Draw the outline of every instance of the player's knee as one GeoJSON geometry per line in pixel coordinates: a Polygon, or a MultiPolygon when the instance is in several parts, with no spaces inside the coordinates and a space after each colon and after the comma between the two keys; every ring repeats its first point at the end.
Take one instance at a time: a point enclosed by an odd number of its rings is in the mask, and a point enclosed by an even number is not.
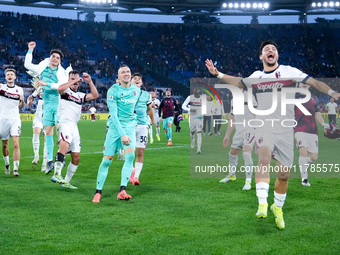
{"type": "Polygon", "coordinates": [[[72,160],[71,161],[73,165],[78,165],[80,160],[80,155],[74,155],[73,157],[72,155],[72,160]]]}
{"type": "Polygon", "coordinates": [[[13,140],[13,148],[14,150],[18,150],[19,148],[19,142],[18,141],[14,142],[13,140]]]}
{"type": "Polygon", "coordinates": [[[238,163],[238,156],[234,155],[230,153],[229,154],[229,163],[233,165],[237,165],[238,163]]]}
{"type": "Polygon", "coordinates": [[[264,166],[270,164],[271,158],[270,156],[261,156],[260,158],[259,156],[258,163],[258,164],[264,166]]]}
{"type": "Polygon", "coordinates": [[[61,154],[63,153],[58,152],[55,157],[55,162],[64,162],[65,158],[65,155],[61,154]]]}
{"type": "Polygon", "coordinates": [[[277,180],[282,184],[287,184],[288,182],[289,177],[289,173],[278,173],[277,180]]]}
{"type": "Polygon", "coordinates": [[[253,165],[253,161],[251,155],[251,153],[249,152],[243,152],[243,156],[245,165],[253,165]]]}
{"type": "Polygon", "coordinates": [[[311,161],[315,162],[318,158],[318,155],[311,155],[309,156],[311,161]]]}
{"type": "Polygon", "coordinates": [[[128,162],[132,162],[133,163],[135,157],[135,153],[131,152],[129,152],[125,154],[125,161],[128,162]]]}

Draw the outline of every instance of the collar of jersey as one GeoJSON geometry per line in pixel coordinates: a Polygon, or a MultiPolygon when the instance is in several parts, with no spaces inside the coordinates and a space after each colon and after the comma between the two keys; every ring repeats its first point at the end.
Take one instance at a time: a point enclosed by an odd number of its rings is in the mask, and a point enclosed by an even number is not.
{"type": "Polygon", "coordinates": [[[279,64],[278,67],[275,69],[269,72],[268,72],[264,70],[262,71],[266,74],[269,74],[275,72],[280,66],[279,64]]]}
{"type": "Polygon", "coordinates": [[[15,87],[15,83],[14,86],[12,86],[12,87],[7,84],[6,84],[8,88],[14,88],[15,87]]]}

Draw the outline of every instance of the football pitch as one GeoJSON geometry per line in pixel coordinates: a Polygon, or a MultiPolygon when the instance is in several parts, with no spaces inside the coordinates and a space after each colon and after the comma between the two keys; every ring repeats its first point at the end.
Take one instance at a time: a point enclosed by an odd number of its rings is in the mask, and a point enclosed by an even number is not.
{"type": "MultiPolygon", "coordinates": [[[[101,203],[97,204],[91,202],[95,192],[97,171],[101,161],[106,127],[105,121],[79,121],[79,127],[82,144],[80,164],[71,182],[78,190],[65,189],[50,181],[52,174],[47,176],[40,171],[41,162],[36,166],[32,166],[33,155],[31,122],[22,122],[22,133],[20,141],[21,157],[18,179],[4,173],[4,161],[0,160],[1,211],[0,216],[0,240],[1,254],[249,254],[339,254],[340,240],[339,236],[340,224],[340,178],[311,179],[311,187],[302,187],[300,178],[292,178],[289,185],[286,202],[283,209],[286,226],[284,230],[277,230],[272,213],[268,210],[268,218],[259,220],[255,216],[258,203],[256,198],[254,180],[251,191],[242,191],[244,175],[232,183],[220,184],[216,178],[190,178],[190,141],[188,123],[185,119],[181,123],[182,129],[180,133],[173,132],[173,146],[167,146],[164,131],[161,129],[161,142],[156,140],[146,148],[143,170],[140,178],[141,186],[128,185],[127,192],[133,199],[129,201],[120,201],[116,199],[120,183],[120,174],[123,162],[114,158],[102,194],[101,203]]],[[[227,161],[227,150],[221,146],[226,127],[222,127],[221,136],[204,136],[201,158],[220,153],[227,161]],[[209,151],[205,149],[204,144],[209,144],[209,151]]],[[[318,163],[327,163],[327,157],[336,158],[340,163],[340,142],[320,137],[320,153],[318,163]]],[[[270,187],[268,200],[269,206],[273,201],[273,191],[274,181],[272,178],[270,187]]],[[[12,158],[12,145],[10,145],[11,170],[13,169],[12,158]]],[[[43,138],[41,137],[40,155],[42,156],[43,138]]],[[[68,165],[71,157],[67,155],[66,160],[68,165]]],[[[66,166],[61,174],[66,174],[66,166]]],[[[192,149],[192,155],[197,154],[192,149]]]]}

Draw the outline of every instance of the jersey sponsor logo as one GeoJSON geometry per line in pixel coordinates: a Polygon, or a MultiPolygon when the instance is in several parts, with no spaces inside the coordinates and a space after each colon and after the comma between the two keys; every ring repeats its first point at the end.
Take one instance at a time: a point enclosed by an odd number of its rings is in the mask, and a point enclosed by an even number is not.
{"type": "Polygon", "coordinates": [[[266,82],[262,82],[254,84],[252,84],[252,87],[255,89],[264,91],[270,89],[276,88],[280,88],[291,85],[291,84],[295,84],[295,82],[291,80],[282,80],[284,81],[280,81],[272,82],[274,81],[266,82]]]}
{"type": "Polygon", "coordinates": [[[134,104],[138,101],[135,99],[125,99],[121,98],[120,101],[126,103],[132,103],[134,104]]]}
{"type": "Polygon", "coordinates": [[[20,99],[20,95],[18,94],[14,94],[7,91],[1,90],[0,92],[0,96],[3,96],[8,98],[11,99],[19,100],[20,99]]]}

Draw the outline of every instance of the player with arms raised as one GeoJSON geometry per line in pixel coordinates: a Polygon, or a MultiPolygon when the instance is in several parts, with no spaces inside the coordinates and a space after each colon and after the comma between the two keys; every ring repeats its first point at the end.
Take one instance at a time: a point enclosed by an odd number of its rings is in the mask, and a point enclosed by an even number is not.
{"type": "MultiPolygon", "coordinates": [[[[294,155],[293,132],[293,127],[287,127],[276,125],[274,129],[271,122],[266,122],[263,127],[255,129],[255,140],[258,147],[258,170],[256,173],[256,193],[258,198],[259,204],[258,210],[256,214],[257,218],[266,218],[268,205],[267,202],[270,178],[269,167],[272,155],[276,162],[276,166],[282,171],[278,171],[274,189],[274,204],[272,204],[271,209],[275,217],[276,226],[280,229],[285,228],[282,209],[285,201],[288,184],[289,171],[293,164],[294,155]]],[[[278,62],[279,55],[276,44],[273,40],[263,41],[260,47],[260,60],[262,61],[264,70],[255,72],[247,79],[226,75],[218,71],[211,60],[206,59],[206,66],[210,73],[221,79],[226,83],[234,85],[242,89],[244,85],[248,88],[252,88],[257,98],[258,110],[268,110],[272,105],[273,93],[280,98],[282,89],[277,87],[279,80],[282,87],[295,87],[297,82],[303,82],[313,87],[326,94],[338,99],[340,95],[323,82],[316,80],[299,70],[290,66],[279,65],[278,62]]],[[[286,117],[281,115],[280,99],[277,108],[273,113],[266,115],[256,115],[256,119],[275,119],[279,124],[284,119],[294,119],[294,104],[287,105],[286,117]]]]}
{"type": "Polygon", "coordinates": [[[50,57],[42,61],[37,65],[32,63],[33,55],[32,57],[33,51],[36,46],[36,42],[30,42],[28,45],[28,51],[26,55],[24,65],[28,72],[32,77],[40,77],[40,80],[38,80],[36,86],[43,86],[43,93],[42,97],[44,102],[43,113],[43,125],[45,129],[46,135],[46,145],[48,157],[48,164],[46,174],[50,173],[54,169],[53,154],[54,145],[53,136],[53,128],[56,124],[58,122],[57,111],[59,103],[59,94],[57,90],[60,85],[68,81],[67,73],[72,68],[64,69],[61,65],[61,61],[64,56],[60,50],[56,49],[52,49],[50,52],[50,57]]]}
{"type": "Polygon", "coordinates": [[[62,187],[76,189],[76,187],[70,184],[70,181],[77,170],[80,158],[81,141],[77,124],[80,121],[82,104],[91,100],[97,99],[99,95],[96,88],[93,83],[90,75],[86,73],[83,73],[84,80],[87,81],[90,87],[91,93],[86,94],[78,91],[79,85],[83,80],[80,76],[79,72],[75,70],[69,72],[69,81],[66,83],[59,86],[57,91],[60,93],[61,97],[58,109],[60,132],[58,140],[59,142],[59,150],[55,157],[55,165],[54,174],[50,181],[62,184],[62,187]],[[61,173],[65,159],[65,154],[71,151],[71,161],[67,168],[65,179],[62,178],[61,173]]]}

